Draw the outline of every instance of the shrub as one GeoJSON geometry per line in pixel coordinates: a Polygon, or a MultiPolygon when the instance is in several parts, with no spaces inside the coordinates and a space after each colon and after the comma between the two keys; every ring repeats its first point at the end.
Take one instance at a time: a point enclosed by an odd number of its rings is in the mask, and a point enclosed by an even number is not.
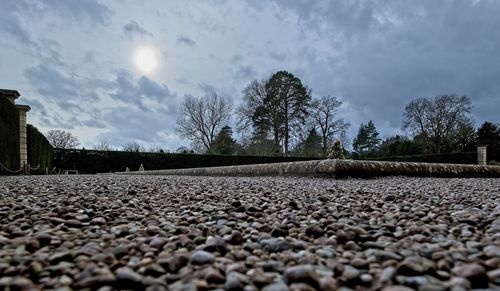
{"type": "Polygon", "coordinates": [[[433,154],[414,155],[406,156],[400,156],[382,157],[370,158],[370,160],[388,161],[409,162],[435,163],[465,164],[477,164],[477,152],[459,152],[455,153],[433,154]]]}
{"type": "Polygon", "coordinates": [[[37,128],[30,124],[27,124],[27,142],[28,162],[31,167],[38,168],[33,172],[38,173],[46,173],[46,170],[51,170],[52,168],[54,157],[54,150],[47,139],[43,134],[39,132],[37,128]]]}
{"type": "Polygon", "coordinates": [[[146,170],[174,169],[181,168],[191,168],[250,164],[267,163],[286,162],[306,160],[313,160],[318,158],[290,157],[254,156],[214,155],[184,154],[162,153],[132,152],[114,151],[79,150],[61,149],[55,149],[55,156],[54,165],[60,169],[76,169],[83,173],[123,172],[127,167],[132,171],[137,171],[142,163],[146,170]]]}
{"type": "MultiPolygon", "coordinates": [[[[0,93],[0,162],[6,167],[11,170],[18,170],[20,166],[19,139],[19,114],[17,108],[6,98],[0,93]]],[[[1,166],[0,168],[0,174],[9,174],[1,166]]]]}

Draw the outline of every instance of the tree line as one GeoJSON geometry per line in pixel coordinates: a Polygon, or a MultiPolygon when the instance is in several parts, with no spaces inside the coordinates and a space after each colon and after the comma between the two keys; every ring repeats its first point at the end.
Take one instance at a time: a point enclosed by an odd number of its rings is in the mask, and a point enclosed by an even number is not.
{"type": "MultiPolygon", "coordinates": [[[[198,97],[189,95],[184,98],[176,124],[176,132],[182,137],[192,142],[190,148],[182,147],[175,152],[187,153],[192,152],[211,154],[238,155],[257,155],[326,157],[330,146],[336,140],[346,141],[345,135],[351,124],[338,116],[343,104],[338,97],[332,96],[312,97],[312,90],[302,83],[301,79],[286,71],[278,71],[267,78],[259,80],[252,80],[242,91],[242,103],[236,108],[224,97],[214,92],[198,97]],[[236,132],[240,134],[239,141],[234,136],[233,128],[229,126],[232,115],[236,115],[236,132]]],[[[492,122],[486,122],[476,130],[470,116],[472,106],[469,96],[441,95],[435,97],[414,99],[404,107],[402,129],[409,136],[399,135],[391,136],[383,140],[372,120],[361,124],[355,137],[352,142],[352,153],[343,150],[348,157],[359,158],[428,154],[474,151],[477,143],[489,144],[489,151],[500,151],[500,127],[492,122]]],[[[78,145],[78,139],[64,131],[50,131],[47,137],[56,148],[70,148],[78,145]]],[[[123,145],[122,150],[136,152],[146,150],[136,142],[123,145]]],[[[111,150],[110,142],[102,141],[93,147],[98,150],[111,150]]],[[[160,148],[153,148],[148,151],[165,152],[160,148]]]]}
{"type": "Polygon", "coordinates": [[[182,137],[191,140],[193,148],[201,152],[216,154],[268,155],[297,155],[325,157],[329,146],[333,139],[344,136],[350,124],[337,116],[342,103],[336,96],[325,96],[314,100],[311,96],[311,89],[304,85],[300,79],[287,71],[278,71],[266,79],[251,81],[242,91],[243,103],[234,109],[227,100],[215,93],[202,97],[187,96],[181,106],[181,114],[177,122],[177,131],[182,137]],[[232,137],[233,131],[227,123],[234,112],[237,117],[237,124],[236,129],[242,136],[240,144],[232,137]]]}

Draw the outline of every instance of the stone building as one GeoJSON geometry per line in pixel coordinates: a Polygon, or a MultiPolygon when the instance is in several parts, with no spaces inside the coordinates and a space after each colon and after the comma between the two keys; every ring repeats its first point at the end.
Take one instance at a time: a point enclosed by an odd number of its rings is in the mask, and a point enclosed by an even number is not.
{"type": "Polygon", "coordinates": [[[19,133],[20,157],[19,155],[20,161],[20,165],[24,167],[28,163],[27,146],[27,138],[26,134],[27,118],[27,113],[32,108],[28,105],[16,104],[16,100],[21,96],[19,92],[15,90],[0,89],[0,94],[7,98],[11,102],[12,102],[18,110],[19,114],[19,133]]]}

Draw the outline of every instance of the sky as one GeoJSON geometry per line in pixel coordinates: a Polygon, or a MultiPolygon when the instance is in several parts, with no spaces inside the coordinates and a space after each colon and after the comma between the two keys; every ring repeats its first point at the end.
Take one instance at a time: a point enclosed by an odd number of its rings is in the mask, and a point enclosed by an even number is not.
{"type": "Polygon", "coordinates": [[[22,95],[18,102],[32,106],[27,120],[43,132],[54,129],[68,130],[78,137],[83,147],[90,148],[104,139],[117,148],[134,141],[148,148],[159,148],[172,151],[191,144],[177,135],[175,128],[179,107],[185,95],[201,96],[212,90],[227,98],[235,107],[241,103],[243,88],[253,80],[266,78],[279,70],[287,70],[301,79],[312,91],[313,98],[328,95],[336,96],[344,102],[338,115],[351,123],[347,138],[353,139],[361,123],[373,120],[382,137],[406,133],[401,130],[404,108],[412,99],[447,94],[468,95],[473,103],[472,118],[477,127],[484,121],[500,122],[500,0],[434,0],[330,1],[287,0],[251,1],[237,0],[175,1],[153,0],[0,0],[0,6],[4,12],[0,14],[0,88],[18,90],[22,95]],[[136,58],[139,51],[153,55],[153,63],[146,58],[138,66],[136,58]]]}

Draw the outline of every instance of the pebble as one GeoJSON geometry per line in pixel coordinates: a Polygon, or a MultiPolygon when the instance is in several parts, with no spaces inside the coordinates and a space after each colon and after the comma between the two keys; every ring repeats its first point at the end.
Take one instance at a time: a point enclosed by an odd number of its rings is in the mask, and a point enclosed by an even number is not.
{"type": "Polygon", "coordinates": [[[155,290],[389,290],[417,289],[422,291],[483,289],[500,287],[500,252],[498,243],[500,226],[500,181],[496,179],[445,179],[394,177],[365,180],[359,179],[336,180],[327,178],[245,177],[76,175],[72,176],[18,176],[0,177],[0,217],[4,219],[0,233],[0,290],[40,289],[61,291],[79,289],[104,291],[116,289],[155,290]]]}
{"type": "Polygon", "coordinates": [[[288,250],[290,248],[289,244],[286,239],[280,238],[271,238],[269,239],[264,239],[259,242],[259,243],[262,247],[264,249],[270,252],[279,252],[288,250]]]}
{"type": "Polygon", "coordinates": [[[190,263],[194,265],[199,265],[210,264],[214,262],[215,256],[210,253],[206,251],[195,251],[197,252],[193,253],[190,259],[190,263]]]}
{"type": "Polygon", "coordinates": [[[308,265],[300,265],[296,266],[287,268],[284,275],[285,279],[288,284],[295,283],[305,283],[309,285],[314,288],[319,288],[319,279],[313,267],[308,265]]]}

